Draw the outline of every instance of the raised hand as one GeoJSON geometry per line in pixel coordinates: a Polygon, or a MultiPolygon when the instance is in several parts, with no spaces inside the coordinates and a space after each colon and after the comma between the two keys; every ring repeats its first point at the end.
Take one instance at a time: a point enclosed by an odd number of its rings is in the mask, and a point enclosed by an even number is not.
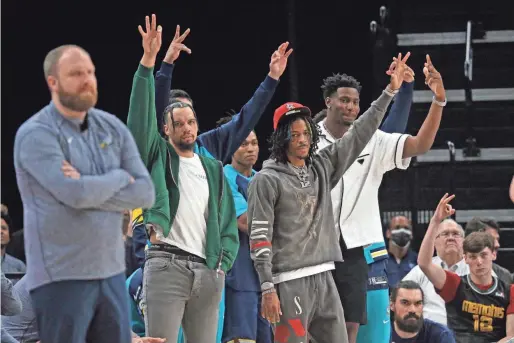
{"type": "Polygon", "coordinates": [[[161,25],[157,26],[157,22],[155,14],[152,14],[151,18],[151,22],[148,16],[145,17],[146,31],[144,31],[140,24],[138,28],[142,38],[142,44],[144,51],[144,56],[143,58],[150,62],[153,58],[153,64],[155,64],[155,59],[161,47],[162,41],[162,29],[161,25]]]}
{"type": "Polygon", "coordinates": [[[445,194],[441,199],[434,213],[433,218],[437,223],[438,223],[442,221],[455,213],[455,209],[453,209],[449,202],[455,198],[455,195],[448,196],[448,193],[445,193],[445,194]]]}
{"type": "Polygon", "coordinates": [[[394,68],[390,74],[390,81],[389,86],[392,91],[398,90],[403,82],[405,77],[405,73],[408,67],[406,64],[406,62],[410,56],[410,51],[402,58],[401,52],[396,59],[396,64],[394,68]]]}
{"type": "Polygon", "coordinates": [[[179,57],[181,51],[184,51],[191,55],[191,50],[187,46],[182,43],[190,32],[189,28],[180,36],[180,25],[177,25],[175,35],[166,53],[164,60],[166,63],[173,64],[175,60],[179,57]]]}
{"type": "Polygon", "coordinates": [[[445,89],[443,83],[442,78],[439,72],[435,68],[432,63],[430,56],[427,53],[426,57],[426,61],[424,64],[423,72],[425,76],[425,82],[435,95],[437,101],[443,102],[446,100],[445,89]]]}
{"type": "Polygon", "coordinates": [[[284,72],[287,65],[288,58],[294,50],[290,49],[286,52],[289,42],[286,42],[281,44],[277,50],[273,53],[269,67],[270,67],[269,76],[274,79],[278,80],[284,72]]]}
{"type": "MultiPolygon", "coordinates": [[[[415,75],[414,71],[407,65],[404,73],[404,82],[410,83],[414,81],[415,75]]],[[[397,58],[395,57],[393,57],[393,61],[386,72],[386,74],[390,76],[394,71],[396,67],[397,63],[397,58]]]]}

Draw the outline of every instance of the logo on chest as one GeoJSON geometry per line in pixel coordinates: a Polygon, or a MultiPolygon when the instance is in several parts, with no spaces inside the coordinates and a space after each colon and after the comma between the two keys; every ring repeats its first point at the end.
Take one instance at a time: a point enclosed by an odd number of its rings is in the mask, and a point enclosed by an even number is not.
{"type": "Polygon", "coordinates": [[[299,210],[299,216],[307,216],[312,217],[315,211],[315,210],[317,203],[317,197],[299,192],[300,193],[296,193],[297,207],[299,210]]]}
{"type": "Polygon", "coordinates": [[[192,177],[198,179],[207,180],[207,178],[206,174],[204,174],[192,171],[188,171],[188,174],[192,177]]]}
{"type": "Polygon", "coordinates": [[[363,165],[366,160],[372,157],[370,155],[369,153],[366,154],[361,155],[357,158],[356,162],[361,165],[363,165]]]}

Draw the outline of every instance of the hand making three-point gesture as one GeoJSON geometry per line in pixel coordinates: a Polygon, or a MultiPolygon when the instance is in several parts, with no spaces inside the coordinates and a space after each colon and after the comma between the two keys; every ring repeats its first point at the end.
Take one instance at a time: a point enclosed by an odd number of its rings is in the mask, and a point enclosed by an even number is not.
{"type": "Polygon", "coordinates": [[[181,51],[184,51],[191,55],[191,50],[187,46],[183,44],[183,42],[190,32],[189,27],[181,36],[180,31],[180,25],[177,25],[175,35],[165,55],[164,62],[172,64],[176,61],[179,56],[181,51]]]}
{"type": "Polygon", "coordinates": [[[392,92],[393,91],[398,90],[402,84],[406,76],[405,73],[408,67],[406,63],[410,55],[409,51],[403,58],[400,52],[395,60],[396,64],[394,68],[388,75],[390,75],[390,82],[388,86],[392,92]]]}
{"type": "Polygon", "coordinates": [[[444,102],[446,99],[445,89],[443,83],[441,75],[435,68],[432,63],[430,56],[427,53],[426,57],[426,61],[424,64],[423,72],[425,76],[425,82],[432,91],[437,101],[444,102]]]}
{"type": "Polygon", "coordinates": [[[441,199],[433,215],[433,219],[438,223],[449,217],[455,213],[455,210],[450,203],[450,201],[454,199],[456,195],[451,195],[450,197],[448,193],[445,193],[445,194],[441,199]]]}
{"type": "Polygon", "coordinates": [[[144,50],[144,54],[141,63],[144,66],[150,68],[154,66],[155,64],[156,57],[161,47],[162,41],[162,27],[157,25],[156,15],[152,13],[151,20],[147,15],[145,18],[146,30],[145,32],[139,24],[138,29],[142,37],[142,45],[144,50]]]}
{"type": "MultiPolygon", "coordinates": [[[[410,83],[414,81],[415,75],[414,71],[407,65],[404,73],[403,83],[404,82],[410,83]]],[[[393,57],[393,61],[386,72],[387,73],[385,74],[390,76],[394,71],[396,67],[397,63],[397,58],[395,57],[393,57]]]]}
{"type": "Polygon", "coordinates": [[[289,41],[281,44],[278,48],[273,54],[271,58],[269,75],[272,79],[278,80],[284,72],[287,65],[288,58],[294,50],[292,48],[286,51],[289,44],[289,41]]]}

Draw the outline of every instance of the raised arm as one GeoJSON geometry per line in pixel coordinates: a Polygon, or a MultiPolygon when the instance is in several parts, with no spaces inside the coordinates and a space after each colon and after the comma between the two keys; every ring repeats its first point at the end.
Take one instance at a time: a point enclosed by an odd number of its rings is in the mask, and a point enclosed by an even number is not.
{"type": "Polygon", "coordinates": [[[124,137],[123,142],[121,168],[128,172],[133,178],[134,182],[123,188],[111,198],[99,207],[108,211],[118,211],[131,210],[135,208],[149,208],[154,204],[155,198],[155,190],[154,185],[148,172],[142,161],[133,137],[124,124],[120,121],[119,123],[124,137]]]}
{"type": "Polygon", "coordinates": [[[243,107],[240,112],[233,117],[231,121],[219,127],[199,135],[198,139],[213,156],[224,163],[228,163],[234,153],[254,128],[263,114],[273,95],[278,84],[279,79],[284,72],[287,65],[288,56],[294,51],[291,49],[287,51],[288,42],[280,45],[278,49],[274,52],[271,58],[269,73],[265,79],[260,85],[252,97],[243,107]]]}
{"type": "Polygon", "coordinates": [[[57,136],[47,128],[41,127],[23,128],[16,134],[14,154],[18,173],[26,172],[32,177],[57,200],[70,207],[78,209],[95,208],[104,203],[132,181],[131,175],[123,169],[114,169],[102,175],[82,176],[76,173],[68,174],[72,168],[66,161],[57,136]]]}
{"type": "Polygon", "coordinates": [[[440,201],[431,219],[426,233],[421,245],[418,256],[418,265],[423,272],[434,286],[436,290],[442,290],[445,285],[447,277],[446,273],[440,265],[432,263],[432,258],[434,250],[437,233],[439,225],[443,220],[453,214],[455,211],[449,203],[455,196],[454,195],[450,196],[446,193],[440,201]]]}
{"type": "Polygon", "coordinates": [[[413,87],[414,83],[404,82],[401,87],[394,101],[386,118],[380,128],[383,131],[389,133],[404,133],[406,130],[413,98],[413,87]]]}
{"type": "Polygon", "coordinates": [[[169,102],[169,97],[172,78],[172,74],[174,69],[174,65],[168,63],[163,60],[160,68],[155,77],[155,102],[156,112],[157,128],[161,137],[163,134],[163,123],[164,125],[163,117],[164,111],[167,106],[169,102]]]}
{"type": "Polygon", "coordinates": [[[353,163],[368,143],[378,128],[384,116],[388,106],[394,94],[400,87],[405,76],[406,63],[411,53],[407,53],[403,60],[400,53],[398,57],[399,62],[390,77],[390,82],[378,99],[373,102],[368,110],[359,118],[354,123],[347,133],[330,145],[318,152],[317,158],[323,159],[324,165],[328,168],[332,187],[334,187],[340,180],[345,172],[353,163]]]}
{"type": "MultiPolygon", "coordinates": [[[[396,96],[387,116],[380,128],[383,131],[389,133],[404,133],[406,130],[413,98],[414,78],[414,73],[411,68],[407,66],[406,75],[403,83],[400,88],[399,92],[396,96]]],[[[388,75],[393,71],[388,70],[388,75]]],[[[396,62],[393,62],[394,67],[396,62]]]]}
{"type": "Polygon", "coordinates": [[[144,164],[148,170],[150,169],[158,151],[159,145],[161,138],[157,126],[155,103],[155,89],[153,73],[156,57],[161,45],[161,39],[162,27],[156,27],[156,17],[152,14],[152,23],[147,15],[146,19],[146,33],[139,25],[139,30],[142,37],[144,53],[137,71],[134,76],[127,121],[127,125],[134,138],[144,164]]]}
{"type": "Polygon", "coordinates": [[[172,80],[172,73],[174,69],[175,62],[179,56],[181,51],[185,51],[189,54],[191,54],[191,50],[182,43],[190,32],[189,28],[180,36],[180,26],[177,24],[175,35],[168,49],[161,65],[160,70],[156,73],[155,82],[155,104],[156,108],[157,124],[159,132],[162,136],[163,130],[163,116],[165,108],[169,105],[169,97],[172,80]]]}
{"type": "Polygon", "coordinates": [[[440,74],[433,65],[429,55],[426,55],[426,62],[423,70],[425,77],[425,83],[427,84],[434,94],[434,100],[432,103],[427,116],[416,136],[409,136],[404,145],[403,158],[407,158],[420,155],[425,153],[431,149],[440,125],[443,109],[446,103],[446,96],[442,78],[440,74]]]}

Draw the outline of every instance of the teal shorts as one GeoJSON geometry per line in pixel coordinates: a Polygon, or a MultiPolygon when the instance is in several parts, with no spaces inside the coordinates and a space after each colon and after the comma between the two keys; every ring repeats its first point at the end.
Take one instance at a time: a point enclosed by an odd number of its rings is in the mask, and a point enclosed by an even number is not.
{"type": "Polygon", "coordinates": [[[367,324],[359,327],[357,339],[357,343],[390,343],[391,329],[389,305],[389,290],[386,271],[387,260],[380,260],[369,265],[369,269],[367,291],[367,324]]]}

